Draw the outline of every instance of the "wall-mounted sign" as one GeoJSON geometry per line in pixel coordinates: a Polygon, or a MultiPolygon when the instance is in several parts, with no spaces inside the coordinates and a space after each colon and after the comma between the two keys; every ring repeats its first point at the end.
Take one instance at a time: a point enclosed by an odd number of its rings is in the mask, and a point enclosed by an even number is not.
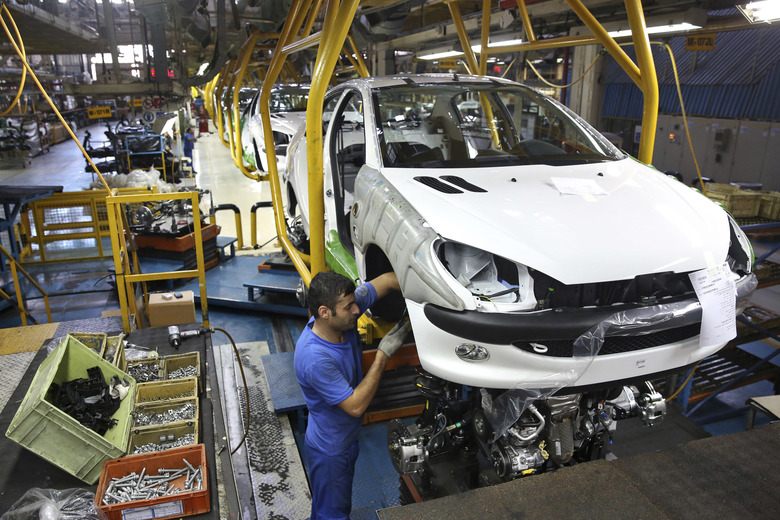
{"type": "Polygon", "coordinates": [[[87,109],[88,119],[94,119],[107,117],[111,117],[111,106],[102,106],[100,107],[90,107],[87,109]]]}
{"type": "Polygon", "coordinates": [[[686,37],[686,43],[685,47],[686,51],[706,50],[704,51],[714,50],[716,37],[715,33],[710,34],[702,34],[690,35],[686,37]]]}
{"type": "Polygon", "coordinates": [[[441,59],[438,61],[438,65],[440,69],[456,69],[457,67],[457,60],[453,59],[441,59]]]}

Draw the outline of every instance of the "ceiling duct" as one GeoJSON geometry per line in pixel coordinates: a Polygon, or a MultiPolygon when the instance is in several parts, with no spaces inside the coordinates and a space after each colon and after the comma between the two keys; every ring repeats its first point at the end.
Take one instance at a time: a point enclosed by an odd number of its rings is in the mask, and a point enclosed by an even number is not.
{"type": "Polygon", "coordinates": [[[212,36],[210,16],[204,2],[200,0],[179,0],[178,4],[181,16],[180,15],[181,24],[185,33],[194,39],[203,49],[212,43],[212,36]]]}

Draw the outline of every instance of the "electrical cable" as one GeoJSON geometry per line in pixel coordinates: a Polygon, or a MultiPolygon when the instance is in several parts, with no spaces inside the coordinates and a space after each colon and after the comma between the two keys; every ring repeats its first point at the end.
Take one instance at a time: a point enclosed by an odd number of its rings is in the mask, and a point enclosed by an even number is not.
{"type": "Polygon", "coordinates": [[[595,64],[598,59],[602,56],[602,52],[599,52],[592,62],[582,74],[581,76],[572,82],[566,85],[557,85],[550,82],[544,79],[538,71],[529,60],[526,59],[526,62],[530,67],[536,74],[539,79],[544,83],[551,87],[559,89],[569,88],[577,83],[582,80],[585,76],[595,64]]]}
{"type": "MultiPolygon", "coordinates": [[[[650,44],[663,46],[669,54],[670,60],[672,67],[679,101],[687,138],[692,157],[699,181],[702,193],[707,197],[707,192],[705,187],[696,155],[694,150],[687,120],[687,115],[684,104],[676,62],[672,49],[665,41],[651,41],[650,44]]],[[[618,44],[621,46],[630,46],[634,44],[630,42],[618,44]]]]}
{"type": "MultiPolygon", "coordinates": [[[[0,117],[4,117],[9,114],[20,98],[22,94],[25,85],[27,72],[26,68],[22,68],[22,75],[19,88],[16,96],[5,111],[0,116],[0,117]]],[[[15,33],[23,52],[23,60],[26,61],[26,52],[23,41],[15,21],[11,18],[10,20],[15,33]]],[[[0,17],[3,15],[0,12],[0,17]]]]}
{"type": "Polygon", "coordinates": [[[512,67],[518,59],[517,57],[513,59],[507,67],[503,74],[501,76],[502,78],[506,77],[507,74],[512,67]]]}
{"type": "Polygon", "coordinates": [[[229,454],[232,455],[243,445],[248,435],[250,421],[249,398],[248,386],[240,356],[235,342],[229,333],[224,329],[217,327],[213,327],[213,330],[221,332],[226,335],[232,345],[239,367],[245,391],[246,409],[246,418],[244,432],[243,436],[240,442],[229,454]]]}
{"type": "Polygon", "coordinates": [[[686,111],[684,106],[680,83],[675,59],[671,47],[665,42],[651,42],[652,44],[663,45],[669,54],[674,74],[677,91],[681,107],[681,110],[687,138],[699,181],[702,193],[707,197],[707,193],[693,146],[688,124],[687,119],[686,111]]]}
{"type": "MultiPolygon", "coordinates": [[[[26,59],[26,52],[23,52],[14,40],[8,27],[4,19],[0,15],[0,22],[9,40],[20,59],[44,97],[52,108],[66,130],[82,152],[86,159],[97,174],[109,195],[111,195],[111,190],[103,176],[72,130],[70,126],[65,120],[45,90],[26,59]]],[[[6,5],[2,4],[3,11],[8,17],[12,24],[15,24],[12,16],[6,5]]]]}
{"type": "Polygon", "coordinates": [[[669,402],[673,399],[683,390],[690,380],[695,372],[696,369],[701,361],[698,361],[693,367],[689,375],[683,383],[672,395],[665,399],[665,402],[669,402]]]}

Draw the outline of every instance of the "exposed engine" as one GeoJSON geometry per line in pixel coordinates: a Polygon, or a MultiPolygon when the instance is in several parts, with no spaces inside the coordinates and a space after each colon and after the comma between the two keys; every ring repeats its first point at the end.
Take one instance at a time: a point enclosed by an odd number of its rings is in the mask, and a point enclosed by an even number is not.
{"type": "Polygon", "coordinates": [[[437,457],[461,451],[481,457],[483,465],[491,465],[497,476],[505,480],[604,457],[618,420],[641,415],[644,425],[651,426],[661,421],[666,413],[666,402],[648,381],[638,386],[627,386],[581,394],[553,395],[534,400],[527,399],[502,399],[502,390],[468,389],[468,395],[464,395],[466,388],[424,374],[416,378],[415,383],[427,399],[425,410],[413,424],[406,426],[398,419],[391,421],[388,430],[388,443],[391,459],[400,474],[424,473],[435,465],[437,457]],[[513,417],[513,409],[520,417],[507,424],[513,417]]]}

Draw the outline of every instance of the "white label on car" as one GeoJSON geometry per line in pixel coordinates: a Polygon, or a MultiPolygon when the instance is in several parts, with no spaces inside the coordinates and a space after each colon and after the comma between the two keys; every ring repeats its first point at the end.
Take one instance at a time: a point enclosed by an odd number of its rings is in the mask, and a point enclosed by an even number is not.
{"type": "Polygon", "coordinates": [[[712,266],[689,274],[694,289],[702,307],[702,317],[700,337],[700,346],[705,347],[714,346],[728,341],[736,337],[736,289],[727,262],[721,264],[712,266]]]}
{"type": "Polygon", "coordinates": [[[563,195],[571,195],[590,196],[607,195],[607,193],[592,179],[566,178],[552,177],[551,180],[562,196],[563,195]]]}

